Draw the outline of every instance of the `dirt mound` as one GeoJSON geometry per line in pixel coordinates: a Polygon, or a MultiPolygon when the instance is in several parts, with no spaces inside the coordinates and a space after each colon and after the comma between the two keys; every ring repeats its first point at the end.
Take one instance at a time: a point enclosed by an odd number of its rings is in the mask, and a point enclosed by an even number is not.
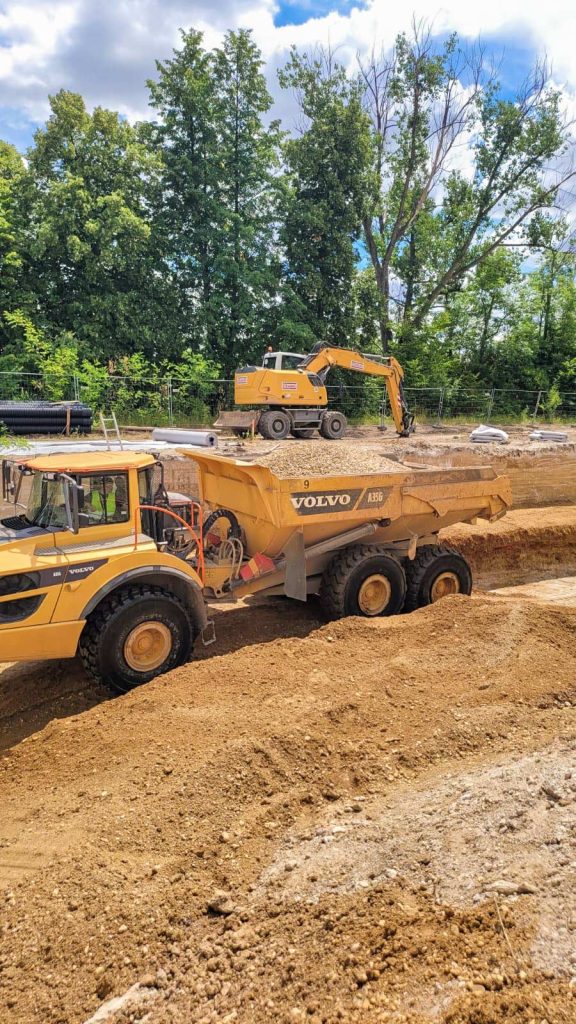
{"type": "MultiPolygon", "coordinates": [[[[122,698],[53,723],[18,745],[0,765],[0,877],[6,889],[0,931],[0,1021],[84,1024],[110,999],[131,994],[104,1018],[109,1021],[187,1022],[362,1021],[478,1023],[575,1020],[570,964],[559,944],[557,960],[543,970],[535,953],[541,921],[536,894],[491,897],[475,905],[473,890],[458,899],[440,868],[457,843],[461,857],[470,811],[460,789],[470,790],[473,810],[502,794],[502,817],[511,817],[510,780],[522,778],[522,758],[533,756],[536,775],[554,775],[555,739],[575,734],[576,612],[477,598],[450,598],[424,611],[388,620],[346,620],[325,626],[305,638],[280,640],[195,663],[122,698]],[[296,884],[310,841],[323,848],[341,841],[338,824],[381,843],[398,861],[388,876],[370,866],[351,886],[358,863],[347,862],[334,891],[312,879],[296,884]],[[450,774],[456,808],[438,836],[433,828],[450,806],[450,793],[441,789],[450,774]],[[503,772],[488,774],[499,758],[503,772]]],[[[571,810],[571,782],[554,777],[564,811],[571,810]]],[[[575,862],[572,831],[550,863],[563,854],[575,862]]],[[[492,838],[495,857],[510,837],[495,828],[492,838]]],[[[499,811],[493,802],[483,818],[489,824],[499,811]]]]}
{"type": "Polygon", "coordinates": [[[294,439],[269,450],[263,450],[250,455],[250,460],[266,466],[281,478],[351,474],[394,473],[408,472],[401,464],[385,456],[381,450],[349,442],[328,441],[318,438],[310,441],[294,439]]]}

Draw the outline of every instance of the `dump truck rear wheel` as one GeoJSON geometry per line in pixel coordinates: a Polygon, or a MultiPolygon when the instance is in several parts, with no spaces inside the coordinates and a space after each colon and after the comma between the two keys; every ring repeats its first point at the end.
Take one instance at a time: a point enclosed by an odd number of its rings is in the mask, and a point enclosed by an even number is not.
{"type": "Polygon", "coordinates": [[[325,571],[320,588],[320,599],[330,618],[340,618],[351,615],[371,617],[394,615],[402,609],[406,594],[406,579],[401,563],[384,550],[364,545],[356,545],[345,549],[335,555],[325,571]]]}
{"type": "Polygon", "coordinates": [[[450,594],[470,594],[472,590],[472,574],[467,562],[459,552],[449,547],[426,545],[418,549],[414,561],[408,561],[406,565],[407,587],[405,610],[409,611],[426,606],[450,594]]]}
{"type": "Polygon", "coordinates": [[[189,660],[194,638],[194,631],[184,605],[175,595],[157,587],[143,586],[124,589],[105,599],[89,617],[80,642],[80,652],[85,668],[94,678],[111,686],[119,692],[126,692],[189,660]]]}
{"type": "Polygon", "coordinates": [[[326,439],[337,439],[343,436],[346,432],[347,422],[346,418],[342,413],[335,411],[329,411],[324,414],[320,427],[320,435],[326,439]]]}
{"type": "Polygon", "coordinates": [[[281,440],[287,437],[291,429],[291,421],[289,416],[281,410],[268,410],[260,416],[258,424],[258,429],[262,437],[273,440],[281,440]]]}

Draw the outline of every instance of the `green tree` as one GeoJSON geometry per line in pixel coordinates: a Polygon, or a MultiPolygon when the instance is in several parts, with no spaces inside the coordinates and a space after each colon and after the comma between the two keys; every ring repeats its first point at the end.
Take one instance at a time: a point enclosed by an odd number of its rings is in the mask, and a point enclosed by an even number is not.
{"type": "Polygon", "coordinates": [[[203,350],[230,375],[240,361],[259,355],[267,335],[269,312],[277,290],[279,266],[275,248],[277,173],[280,136],[278,122],[264,123],[272,103],[262,72],[261,56],[248,31],[228,32],[221,47],[211,52],[204,50],[201,32],[182,33],[182,46],[169,61],[158,63],[158,81],[149,83],[152,103],[159,115],[150,132],[164,165],[164,197],[162,219],[168,244],[168,262],[175,270],[184,335],[196,350],[203,350]]]}
{"type": "Polygon", "coordinates": [[[354,302],[352,290],[358,253],[355,243],[359,237],[362,220],[370,206],[373,192],[372,151],[369,120],[362,108],[361,91],[357,83],[351,82],[329,52],[321,51],[314,57],[299,54],[293,49],[289,62],[279,75],[281,87],[295,89],[306,123],[301,134],[287,140],[284,150],[287,168],[287,187],[284,204],[281,238],[285,248],[288,283],[301,301],[307,327],[315,338],[345,345],[354,341],[354,302]]]}
{"type": "Polygon", "coordinates": [[[547,212],[574,173],[567,163],[551,178],[549,165],[570,147],[569,126],[562,117],[560,93],[549,87],[547,68],[539,64],[514,99],[503,98],[494,74],[485,74],[483,53],[461,47],[455,35],[439,48],[426,28],[416,25],[411,36],[399,35],[393,57],[374,58],[361,68],[366,100],[370,107],[377,155],[376,170],[379,180],[379,200],[363,222],[366,240],[381,297],[381,327],[383,339],[386,326],[395,318],[400,336],[405,343],[426,323],[431,311],[461,287],[466,275],[507,241],[538,247],[543,238],[547,212]],[[391,284],[395,267],[403,267],[405,276],[396,290],[397,316],[390,310],[391,284]],[[459,147],[466,145],[473,161],[469,173],[458,169],[456,155],[459,147]]]}
{"type": "Polygon", "coordinates": [[[91,356],[104,360],[138,350],[150,355],[177,349],[177,340],[172,336],[170,312],[172,305],[163,277],[158,273],[158,244],[150,221],[158,172],[158,161],[133,128],[116,113],[98,107],[89,115],[80,95],[62,91],[51,99],[51,114],[45,127],[37,131],[29,154],[28,227],[26,253],[26,284],[35,301],[35,317],[55,332],[70,331],[91,356]]]}
{"type": "MultiPolygon", "coordinates": [[[[23,206],[21,201],[26,170],[24,162],[15,148],[7,143],[0,140],[0,265],[1,297],[0,314],[5,310],[10,311],[18,306],[22,298],[22,254],[24,221],[22,216],[23,206]]],[[[0,316],[0,352],[9,339],[5,329],[5,322],[0,316]]]]}
{"type": "Polygon", "coordinates": [[[503,98],[495,75],[487,70],[483,52],[460,45],[455,35],[438,45],[425,26],[415,25],[411,34],[400,34],[392,55],[372,55],[352,81],[327,54],[316,60],[294,53],[280,81],[296,86],[308,125],[301,137],[288,142],[287,159],[296,184],[293,228],[286,215],[287,249],[293,274],[300,275],[310,308],[335,294],[345,308],[351,269],[350,240],[362,229],[379,296],[380,343],[386,352],[394,329],[408,360],[416,356],[429,320],[464,286],[471,272],[505,243],[534,249],[549,242],[551,210],[575,174],[566,153],[573,145],[568,124],[563,118],[560,93],[549,86],[547,68],[539,64],[514,99],[503,98]],[[320,267],[333,259],[337,269],[325,291],[320,267]],[[353,146],[341,124],[352,111],[352,131],[363,133],[353,146]],[[468,168],[458,166],[463,150],[470,156],[468,168]],[[313,250],[328,238],[327,252],[313,250]]]}
{"type": "Polygon", "coordinates": [[[515,252],[502,248],[496,250],[484,259],[469,276],[461,290],[451,295],[446,305],[446,313],[444,319],[444,343],[449,354],[459,353],[463,363],[480,383],[484,382],[494,387],[502,387],[503,383],[497,376],[497,351],[505,341],[518,318],[518,293],[521,283],[520,256],[515,252]]]}

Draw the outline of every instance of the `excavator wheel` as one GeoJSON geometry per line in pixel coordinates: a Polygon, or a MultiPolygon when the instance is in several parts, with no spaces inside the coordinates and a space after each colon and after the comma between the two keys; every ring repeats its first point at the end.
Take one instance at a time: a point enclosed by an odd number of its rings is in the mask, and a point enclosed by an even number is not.
{"type": "Polygon", "coordinates": [[[159,587],[143,586],[124,588],[103,601],[89,617],[81,637],[79,649],[84,666],[95,679],[109,685],[118,692],[126,692],[183,663],[189,659],[195,637],[193,627],[183,603],[173,594],[159,587]]]}
{"type": "Polygon", "coordinates": [[[258,429],[262,437],[272,440],[281,440],[287,437],[290,432],[292,424],[289,416],[281,410],[268,410],[261,414],[258,423],[258,429]]]}
{"type": "Polygon", "coordinates": [[[401,563],[382,548],[363,545],[353,545],[336,553],[324,573],[320,589],[320,600],[328,616],[335,619],[353,615],[371,617],[393,615],[402,610],[406,594],[406,579],[401,563]]]}
{"type": "Polygon", "coordinates": [[[410,611],[428,605],[450,594],[460,594],[469,595],[472,590],[472,573],[467,562],[459,552],[446,546],[425,545],[417,549],[414,560],[406,562],[407,591],[404,611],[410,611]]]}
{"type": "Polygon", "coordinates": [[[315,428],[293,428],[291,431],[292,436],[299,439],[310,439],[314,437],[316,433],[315,428]]]}
{"type": "Polygon", "coordinates": [[[347,422],[346,418],[342,413],[335,411],[329,411],[324,414],[320,427],[320,435],[326,439],[340,439],[346,432],[347,422]]]}

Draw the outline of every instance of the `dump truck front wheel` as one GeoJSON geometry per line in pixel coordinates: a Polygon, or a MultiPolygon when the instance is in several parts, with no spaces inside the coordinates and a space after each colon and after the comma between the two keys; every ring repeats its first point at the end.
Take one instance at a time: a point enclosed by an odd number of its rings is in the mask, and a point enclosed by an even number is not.
{"type": "Polygon", "coordinates": [[[346,418],[342,413],[335,411],[329,411],[324,414],[320,427],[320,435],[326,439],[337,439],[343,437],[346,432],[347,422],[346,418]]]}
{"type": "Polygon", "coordinates": [[[406,579],[401,563],[384,549],[363,545],[355,545],[338,552],[327,567],[322,580],[320,591],[321,602],[330,618],[340,618],[351,615],[373,617],[396,614],[402,609],[406,594],[406,579]]]}
{"type": "Polygon", "coordinates": [[[159,587],[141,586],[127,588],[115,593],[101,603],[89,617],[80,641],[80,652],[85,668],[96,679],[109,685],[119,692],[126,692],[189,660],[194,639],[194,630],[184,606],[176,595],[159,587]]]}
{"type": "Polygon", "coordinates": [[[269,410],[261,414],[258,423],[258,429],[262,437],[273,440],[281,440],[287,437],[290,432],[292,424],[291,420],[287,413],[280,410],[269,410]]]}
{"type": "Polygon", "coordinates": [[[469,565],[460,553],[449,547],[426,545],[418,549],[415,558],[406,564],[407,588],[405,610],[410,611],[433,603],[445,596],[452,594],[470,594],[472,590],[472,575],[469,565]]]}

